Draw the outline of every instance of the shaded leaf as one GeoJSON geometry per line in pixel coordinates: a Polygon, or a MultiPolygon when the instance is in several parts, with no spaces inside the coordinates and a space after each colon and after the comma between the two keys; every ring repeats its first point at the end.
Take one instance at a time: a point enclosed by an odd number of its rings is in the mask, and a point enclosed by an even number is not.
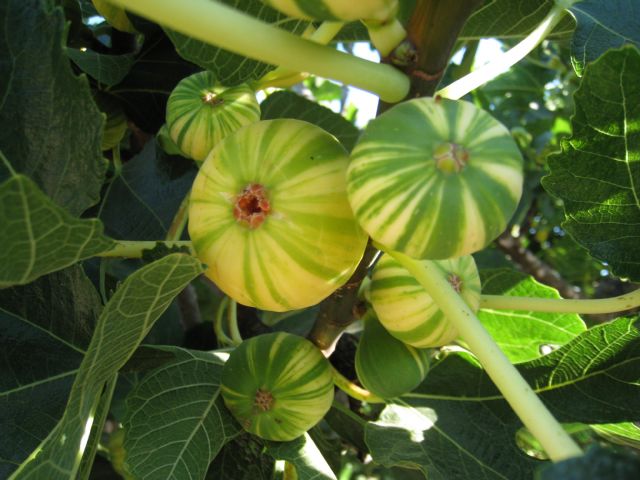
{"type": "Polygon", "coordinates": [[[461,408],[441,408],[438,402],[412,401],[405,404],[387,406],[377,422],[368,423],[365,429],[365,438],[374,461],[386,467],[396,466],[421,470],[427,479],[442,480],[492,479],[509,480],[530,479],[536,462],[523,456],[516,447],[513,438],[516,420],[505,405],[497,415],[493,407],[486,404],[471,403],[461,408]]]}
{"type": "MultiPolygon", "coordinates": [[[[532,31],[546,16],[555,2],[551,0],[488,0],[479,8],[473,14],[466,23],[459,37],[460,40],[480,39],[486,37],[494,37],[503,39],[522,38],[532,31]]],[[[570,15],[565,15],[564,19],[557,25],[552,34],[557,37],[568,36],[573,30],[575,24],[570,15]]]]}
{"type": "Polygon", "coordinates": [[[622,452],[618,452],[593,445],[584,455],[577,458],[573,458],[554,464],[545,466],[536,475],[535,480],[555,480],[559,479],[568,480],[635,480],[640,477],[640,460],[636,457],[622,452]]]}
{"type": "Polygon", "coordinates": [[[234,438],[224,446],[211,465],[205,478],[208,480],[231,479],[236,480],[273,480],[274,476],[275,461],[269,456],[263,453],[264,446],[262,441],[257,437],[246,433],[242,433],[234,438]]]}
{"type": "Polygon", "coordinates": [[[169,479],[204,478],[209,465],[225,443],[232,439],[241,429],[225,408],[220,392],[220,377],[224,361],[214,354],[172,348],[176,359],[146,375],[127,398],[127,412],[124,420],[126,461],[127,469],[136,479],[157,478],[169,479]]]}
{"type": "Polygon", "coordinates": [[[553,195],[563,200],[565,213],[564,229],[580,244],[589,250],[591,255],[609,264],[617,275],[640,281],[640,250],[636,248],[640,237],[640,132],[637,127],[640,117],[640,83],[636,80],[640,74],[640,53],[633,46],[610,51],[587,68],[580,87],[575,94],[576,112],[572,119],[573,136],[562,142],[562,153],[549,156],[548,160],[551,173],[542,180],[544,187],[553,195]]]}
{"type": "Polygon", "coordinates": [[[62,419],[50,434],[14,474],[22,478],[68,479],[74,477],[80,465],[80,453],[83,448],[83,437],[89,433],[105,382],[109,381],[131,356],[155,321],[169,305],[175,296],[194,278],[203,271],[197,259],[181,254],[174,254],[140,269],[127,278],[108,303],[102,313],[86,354],[81,364],[70,394],[68,404],[62,419]]]}
{"type": "Polygon", "coordinates": [[[339,436],[347,441],[364,453],[368,450],[364,440],[364,434],[365,420],[359,417],[348,408],[335,401],[332,407],[326,415],[325,419],[329,425],[339,436]]]}
{"type": "Polygon", "coordinates": [[[306,121],[314,124],[324,129],[336,137],[349,152],[353,147],[360,133],[357,128],[343,117],[327,108],[292,92],[284,91],[280,91],[270,95],[261,105],[261,114],[263,120],[280,118],[292,118],[306,121]]]}
{"type": "Polygon", "coordinates": [[[132,54],[110,55],[98,53],[92,50],[84,49],[67,48],[67,54],[72,61],[83,71],[100,83],[107,86],[112,86],[117,84],[126,76],[133,65],[136,57],[132,54]]]}
{"type": "Polygon", "coordinates": [[[582,0],[571,6],[570,10],[575,17],[577,24],[571,45],[572,62],[578,75],[582,75],[587,64],[595,60],[609,49],[621,47],[626,44],[633,44],[640,48],[640,4],[631,0],[609,0],[605,3],[598,0],[582,0]]]}
{"type": "Polygon", "coordinates": [[[0,290],[0,306],[6,313],[10,313],[26,321],[34,327],[49,332],[53,336],[64,340],[74,347],[84,351],[88,345],[94,328],[102,309],[101,300],[95,288],[80,266],[76,265],[42,277],[24,286],[17,286],[0,290]]]}
{"type": "Polygon", "coordinates": [[[0,186],[0,223],[3,227],[0,231],[0,243],[3,247],[0,251],[0,288],[28,283],[42,275],[61,269],[110,249],[115,245],[113,241],[103,235],[101,222],[95,219],[78,219],[73,217],[43,194],[33,181],[22,175],[15,175],[0,186]]]}
{"type": "Polygon", "coordinates": [[[135,62],[123,80],[109,90],[109,94],[117,98],[124,109],[127,117],[141,129],[150,134],[155,134],[165,122],[166,106],[167,100],[172,90],[181,79],[200,70],[197,66],[184,60],[179,56],[171,42],[160,28],[146,22],[145,37],[142,47],[136,56],[135,62]]]}
{"type": "MultiPolygon", "coordinates": [[[[251,59],[205,43],[169,29],[165,29],[166,33],[174,44],[176,49],[183,58],[213,72],[218,80],[224,85],[231,86],[259,79],[263,75],[272,70],[274,66],[255,60],[251,59]]],[[[220,0],[224,3],[240,11],[257,18],[266,23],[273,24],[282,29],[295,33],[302,33],[309,23],[303,20],[291,19],[261,2],[257,1],[227,0],[220,0]]]]}
{"type": "Polygon", "coordinates": [[[178,156],[168,156],[160,149],[155,141],[147,142],[141,153],[123,165],[121,173],[111,181],[103,196],[103,201],[97,213],[98,217],[104,222],[107,233],[117,238],[125,238],[129,240],[159,240],[164,238],[181,203],[189,191],[198,170],[194,163],[178,156]]]}
{"type": "Polygon", "coordinates": [[[323,457],[321,453],[309,435],[306,434],[296,439],[288,442],[274,442],[270,441],[266,442],[267,452],[277,460],[284,460],[293,464],[296,470],[297,474],[299,480],[335,480],[336,477],[323,457]]]}
{"type": "Polygon", "coordinates": [[[50,198],[73,214],[79,214],[98,201],[106,169],[100,150],[103,119],[93,101],[86,78],[74,76],[65,53],[64,16],[61,8],[52,8],[51,3],[38,0],[8,0],[0,3],[0,22],[3,26],[3,34],[0,39],[0,102],[0,148],[17,171],[31,177],[50,198]]]}
{"type": "MultiPolygon", "coordinates": [[[[539,463],[521,453],[515,443],[515,436],[521,423],[489,378],[468,353],[448,354],[432,368],[425,381],[413,392],[403,396],[397,405],[388,406],[379,422],[365,426],[365,439],[375,461],[387,466],[399,466],[419,468],[430,478],[451,480],[490,479],[528,480],[539,463]]],[[[621,319],[589,330],[549,355],[518,365],[519,370],[555,416],[562,422],[595,423],[621,422],[635,419],[640,405],[640,332],[632,319],[621,319]]]]}
{"type": "Polygon", "coordinates": [[[0,291],[0,358],[0,463],[0,478],[8,478],[10,474],[47,436],[62,416],[73,381],[83,356],[90,329],[101,307],[97,294],[80,267],[73,267],[41,278],[29,285],[0,291]]]}
{"type": "MultiPolygon", "coordinates": [[[[516,311],[481,309],[477,316],[512,363],[522,362],[542,356],[545,347],[556,348],[567,343],[586,330],[585,324],[577,314],[547,313],[524,310],[516,311]]],[[[493,270],[482,272],[482,294],[513,296],[520,297],[561,298],[555,289],[541,284],[529,276],[510,270],[493,270]]]]}

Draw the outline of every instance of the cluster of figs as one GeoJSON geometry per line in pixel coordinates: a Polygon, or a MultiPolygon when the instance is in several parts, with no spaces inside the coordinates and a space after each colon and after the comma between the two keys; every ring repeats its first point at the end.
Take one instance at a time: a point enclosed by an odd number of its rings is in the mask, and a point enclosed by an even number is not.
{"type": "MultiPolygon", "coordinates": [[[[164,149],[194,159],[201,167],[191,190],[188,231],[197,255],[207,267],[206,275],[236,302],[267,311],[287,311],[314,306],[346,282],[360,261],[370,237],[387,251],[397,251],[437,267],[474,311],[480,302],[480,278],[471,254],[484,248],[505,229],[519,202],[522,186],[522,157],[508,130],[484,111],[467,102],[436,98],[416,98],[396,105],[369,123],[350,154],[333,135],[315,125],[296,119],[260,120],[260,106],[250,85],[220,86],[211,72],[204,71],[183,79],[171,94],[160,139],[164,149]]],[[[324,417],[333,400],[333,370],[324,355],[308,340],[285,332],[249,338],[232,351],[223,372],[221,391],[227,407],[246,430],[265,439],[281,441],[297,438],[324,417]]],[[[364,387],[383,399],[392,399],[416,388],[427,375],[430,349],[455,342],[458,334],[422,286],[392,257],[384,254],[373,269],[366,298],[371,308],[365,319],[356,356],[357,377],[364,387]]],[[[364,19],[370,33],[395,24],[396,0],[349,2],[367,10],[345,15],[345,1],[264,0],[291,16],[327,19],[364,19]]]]}

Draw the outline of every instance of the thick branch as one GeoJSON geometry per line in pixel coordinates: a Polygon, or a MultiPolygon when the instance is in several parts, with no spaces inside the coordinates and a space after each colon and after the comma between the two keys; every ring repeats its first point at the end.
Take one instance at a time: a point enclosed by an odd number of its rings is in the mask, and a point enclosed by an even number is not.
{"type": "Polygon", "coordinates": [[[403,70],[411,77],[410,97],[432,96],[435,91],[448,64],[459,33],[469,17],[477,7],[483,4],[483,0],[418,0],[415,10],[411,18],[407,29],[409,42],[416,47],[415,55],[403,70]]]}
{"type": "Polygon", "coordinates": [[[332,353],[339,338],[343,331],[358,317],[357,293],[361,283],[367,274],[369,266],[375,257],[377,250],[369,243],[359,265],[348,282],[337,290],[320,304],[320,309],[314,325],[308,337],[328,356],[332,353]]]}

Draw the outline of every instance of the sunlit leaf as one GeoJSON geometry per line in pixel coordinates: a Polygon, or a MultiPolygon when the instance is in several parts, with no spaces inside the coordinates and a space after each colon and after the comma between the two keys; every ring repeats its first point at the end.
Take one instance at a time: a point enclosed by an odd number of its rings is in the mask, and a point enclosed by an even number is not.
{"type": "Polygon", "coordinates": [[[621,49],[610,51],[587,68],[580,87],[575,94],[576,112],[572,119],[573,136],[562,142],[562,153],[550,156],[548,160],[551,174],[543,179],[543,185],[552,194],[563,200],[566,219],[562,226],[595,257],[609,264],[616,275],[640,280],[640,251],[637,247],[640,237],[640,85],[637,80],[640,75],[640,53],[634,46],[621,49]]]}
{"type": "Polygon", "coordinates": [[[0,185],[0,233],[0,288],[28,283],[42,275],[61,269],[110,249],[115,245],[113,241],[103,235],[101,222],[94,219],[76,219],[42,193],[33,181],[22,175],[15,175],[0,185]]]}
{"type": "Polygon", "coordinates": [[[138,479],[155,478],[175,479],[192,478],[204,478],[209,465],[223,446],[242,430],[226,409],[220,395],[220,376],[224,362],[213,354],[177,349],[172,349],[176,359],[147,374],[127,398],[127,411],[123,424],[125,432],[124,447],[127,453],[127,470],[138,479]]]}
{"type": "Polygon", "coordinates": [[[201,264],[194,258],[181,254],[173,254],[142,268],[129,276],[106,305],[101,315],[93,337],[76,376],[63,417],[50,434],[14,474],[12,478],[24,478],[60,480],[74,477],[80,466],[80,460],[93,424],[103,387],[131,356],[153,324],[180,291],[202,271],[201,264]]]}
{"type": "Polygon", "coordinates": [[[100,151],[103,119],[93,101],[86,77],[75,77],[65,53],[65,19],[61,8],[52,6],[55,2],[44,2],[40,0],[9,0],[0,2],[0,22],[3,34],[0,38],[0,123],[0,149],[12,164],[15,170],[32,178],[45,193],[57,203],[73,214],[79,214],[98,201],[107,166],[100,151]]]}

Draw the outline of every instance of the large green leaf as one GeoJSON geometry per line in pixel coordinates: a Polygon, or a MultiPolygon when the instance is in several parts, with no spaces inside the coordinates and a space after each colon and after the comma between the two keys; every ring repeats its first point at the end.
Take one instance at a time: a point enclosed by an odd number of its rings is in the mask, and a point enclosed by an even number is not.
{"type": "Polygon", "coordinates": [[[22,175],[14,175],[0,186],[0,246],[0,288],[29,283],[40,276],[66,267],[112,248],[114,242],[102,234],[102,223],[94,219],[76,219],[42,193],[33,181],[22,175]]]}
{"type": "MultiPolygon", "coordinates": [[[[211,70],[222,84],[229,86],[235,85],[257,79],[274,68],[273,66],[235,54],[223,49],[199,41],[177,32],[166,29],[167,34],[175,45],[177,50],[183,58],[199,65],[204,69],[211,70]]],[[[302,33],[309,22],[289,18],[261,2],[257,0],[220,0],[224,3],[236,9],[261,20],[266,23],[273,24],[280,28],[296,33],[302,33]]]]}
{"type": "Polygon", "coordinates": [[[0,290],[0,351],[4,352],[0,357],[0,432],[0,478],[6,478],[50,432],[62,415],[71,386],[101,309],[100,300],[93,286],[78,265],[43,277],[27,285],[0,290]]]}
{"type": "MultiPolygon", "coordinates": [[[[487,0],[482,7],[477,9],[467,22],[459,38],[463,40],[470,40],[488,37],[495,37],[503,39],[518,38],[524,37],[534,29],[545,17],[555,2],[551,0],[487,0]]],[[[554,30],[553,36],[563,37],[569,35],[574,27],[574,22],[570,15],[566,15],[554,30]]]]}
{"type": "Polygon", "coordinates": [[[611,48],[617,48],[627,44],[633,44],[640,47],[640,3],[627,0],[609,0],[605,2],[598,0],[582,0],[573,5],[570,9],[576,19],[577,25],[572,41],[571,47],[572,61],[577,74],[582,75],[587,64],[595,60],[611,48]]]}
{"type": "Polygon", "coordinates": [[[78,470],[85,445],[104,386],[131,356],[153,324],[181,290],[202,271],[202,266],[195,258],[181,254],[172,254],[140,269],[127,278],[108,303],[102,313],[92,339],[74,382],[63,417],[50,434],[11,477],[55,480],[73,478],[78,470]]]}
{"type": "Polygon", "coordinates": [[[155,141],[149,141],[139,154],[126,163],[118,176],[112,179],[103,196],[103,200],[97,213],[98,217],[104,222],[107,233],[116,238],[123,238],[129,240],[158,240],[165,237],[178,208],[190,189],[197,171],[194,163],[177,156],[168,156],[160,149],[155,141]]]}
{"type": "Polygon", "coordinates": [[[138,479],[156,478],[171,479],[204,478],[210,463],[225,444],[242,430],[227,411],[220,395],[220,377],[224,361],[214,354],[172,348],[176,359],[146,375],[143,380],[127,397],[127,412],[124,421],[127,470],[138,479]]]}
{"type": "Polygon", "coordinates": [[[562,153],[548,157],[551,174],[543,179],[543,186],[553,195],[563,200],[566,218],[562,226],[596,258],[608,263],[616,274],[640,280],[640,251],[637,247],[640,236],[640,116],[640,54],[634,46],[618,50],[612,50],[587,67],[580,87],[574,96],[576,112],[572,119],[573,136],[562,143],[562,153]]]}
{"type": "MultiPolygon", "coordinates": [[[[570,341],[586,329],[585,324],[577,314],[542,313],[526,310],[520,311],[494,310],[484,309],[478,313],[478,317],[502,350],[513,363],[522,362],[540,357],[546,348],[556,348],[570,341]]],[[[561,298],[555,289],[542,285],[532,278],[520,273],[509,270],[494,270],[482,272],[482,294],[550,298],[561,298]]]]}
{"type": "Polygon", "coordinates": [[[298,480],[336,480],[336,476],[332,471],[318,448],[308,434],[306,434],[296,439],[288,442],[266,442],[267,448],[267,452],[277,460],[285,460],[295,466],[298,480]]]}
{"type": "Polygon", "coordinates": [[[18,171],[34,179],[47,195],[73,214],[79,214],[98,201],[106,167],[100,151],[103,119],[92,99],[86,78],[74,76],[65,53],[64,36],[65,23],[62,9],[50,7],[53,2],[38,0],[9,0],[0,2],[0,22],[3,33],[0,39],[0,123],[0,148],[18,171]]]}
{"type": "MultiPolygon", "coordinates": [[[[400,466],[420,468],[428,478],[440,478],[448,480],[489,479],[530,480],[537,463],[522,454],[516,446],[515,435],[521,424],[486,374],[467,353],[449,354],[433,367],[426,379],[415,391],[402,397],[399,404],[387,407],[379,422],[366,425],[366,440],[374,460],[386,466],[400,466]]],[[[619,320],[588,330],[563,347],[544,357],[519,365],[521,373],[558,419],[564,422],[601,423],[628,421],[636,418],[640,403],[640,334],[637,323],[630,319],[619,320]]]]}
{"type": "Polygon", "coordinates": [[[327,108],[292,92],[286,91],[280,91],[270,95],[261,105],[260,104],[262,120],[280,118],[293,118],[306,121],[314,124],[324,129],[336,137],[349,152],[353,147],[360,133],[357,128],[343,117],[327,108]]]}

